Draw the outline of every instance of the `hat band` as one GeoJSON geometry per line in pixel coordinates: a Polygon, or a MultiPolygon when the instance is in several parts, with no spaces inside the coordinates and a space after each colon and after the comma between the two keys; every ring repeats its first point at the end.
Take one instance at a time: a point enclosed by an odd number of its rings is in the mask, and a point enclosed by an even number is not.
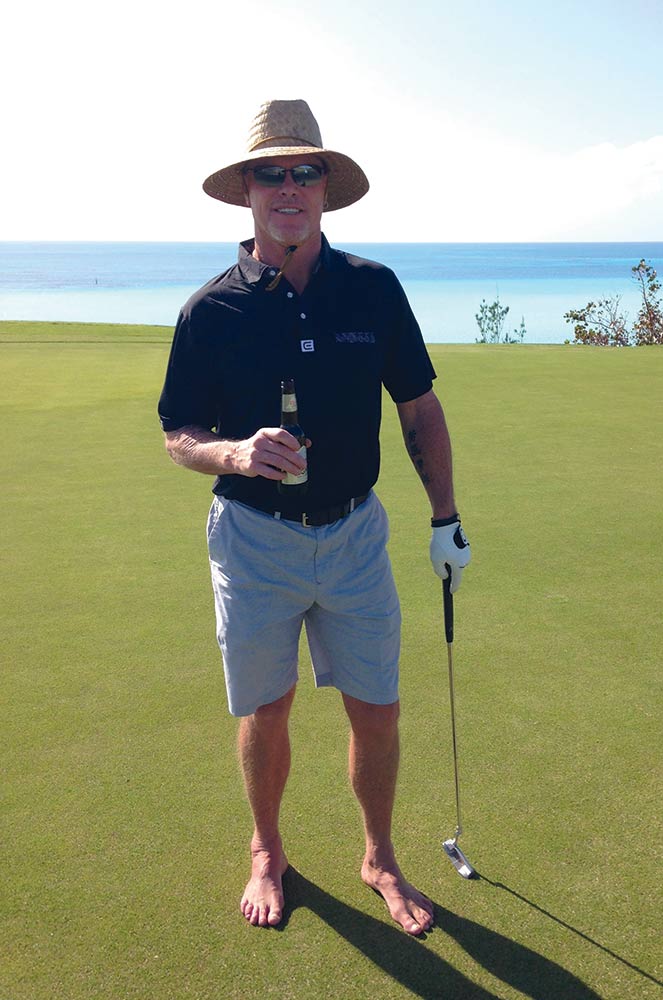
{"type": "Polygon", "coordinates": [[[288,136],[276,136],[269,137],[249,147],[249,152],[253,152],[264,148],[293,147],[297,147],[322,148],[307,140],[301,139],[296,137],[288,136]]]}

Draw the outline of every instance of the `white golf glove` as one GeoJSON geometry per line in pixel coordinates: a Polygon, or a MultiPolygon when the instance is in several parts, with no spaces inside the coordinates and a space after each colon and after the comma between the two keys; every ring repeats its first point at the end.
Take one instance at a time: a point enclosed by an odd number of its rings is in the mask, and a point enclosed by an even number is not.
{"type": "Polygon", "coordinates": [[[436,573],[442,580],[446,580],[448,576],[448,566],[451,571],[450,593],[455,593],[461,585],[462,571],[470,562],[471,554],[469,543],[462,529],[459,515],[444,519],[431,519],[432,531],[432,536],[430,544],[430,556],[433,567],[436,573]]]}

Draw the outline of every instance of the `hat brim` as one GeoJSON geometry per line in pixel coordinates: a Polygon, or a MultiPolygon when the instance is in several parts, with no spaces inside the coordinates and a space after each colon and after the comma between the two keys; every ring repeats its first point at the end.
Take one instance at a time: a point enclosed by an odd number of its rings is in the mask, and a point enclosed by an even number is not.
{"type": "Polygon", "coordinates": [[[344,154],[335,151],[313,146],[281,146],[277,147],[258,149],[241,160],[211,174],[203,183],[203,189],[209,196],[229,204],[246,207],[246,192],[243,175],[244,169],[248,164],[284,156],[317,156],[323,159],[328,171],[327,197],[324,211],[334,211],[351,205],[364,196],[369,189],[368,179],[357,163],[344,154]]]}

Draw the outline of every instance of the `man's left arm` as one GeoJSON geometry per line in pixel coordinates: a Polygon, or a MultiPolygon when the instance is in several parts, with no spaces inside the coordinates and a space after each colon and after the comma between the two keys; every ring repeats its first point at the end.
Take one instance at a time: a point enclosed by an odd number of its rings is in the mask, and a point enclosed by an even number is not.
{"type": "Polygon", "coordinates": [[[451,570],[451,591],[455,592],[460,585],[463,568],[470,562],[470,548],[461,526],[454,499],[451,444],[443,409],[434,392],[430,390],[419,397],[397,405],[406,448],[427,492],[431,504],[433,532],[430,547],[430,555],[434,570],[443,580],[448,577],[447,565],[451,570]]]}

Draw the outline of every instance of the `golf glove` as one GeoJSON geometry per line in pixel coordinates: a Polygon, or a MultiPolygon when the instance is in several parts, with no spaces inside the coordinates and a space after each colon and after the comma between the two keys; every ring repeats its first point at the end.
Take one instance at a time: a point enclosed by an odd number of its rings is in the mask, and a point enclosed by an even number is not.
{"type": "Polygon", "coordinates": [[[455,515],[451,518],[431,520],[432,529],[432,536],[430,544],[430,556],[433,567],[436,573],[442,580],[446,580],[448,575],[447,566],[451,569],[450,593],[455,593],[461,584],[462,570],[470,563],[471,553],[469,543],[461,526],[459,515],[455,515]]]}

